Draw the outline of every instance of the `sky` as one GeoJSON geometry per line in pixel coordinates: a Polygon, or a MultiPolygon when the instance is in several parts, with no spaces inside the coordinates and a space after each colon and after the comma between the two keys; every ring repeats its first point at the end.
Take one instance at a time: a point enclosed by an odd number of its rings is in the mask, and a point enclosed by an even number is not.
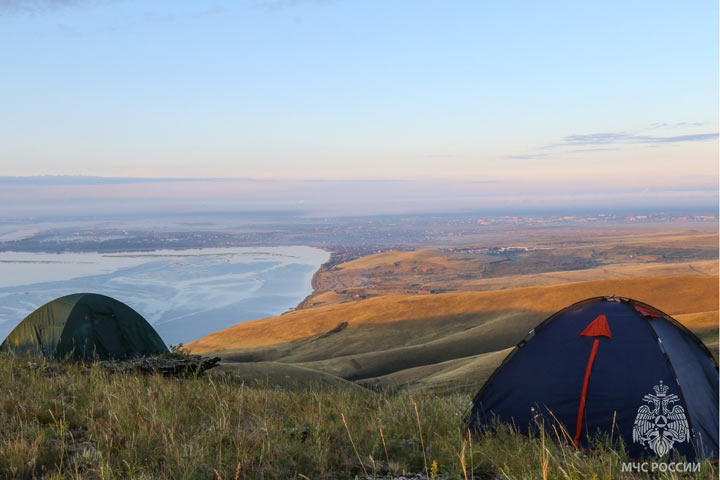
{"type": "Polygon", "coordinates": [[[268,181],[335,180],[413,181],[420,192],[429,184],[447,186],[432,194],[451,195],[455,181],[494,186],[500,192],[641,192],[648,189],[671,197],[681,190],[716,200],[718,179],[718,5],[710,1],[568,1],[240,0],[236,1],[0,0],[0,176],[61,175],[259,179],[268,181]]]}

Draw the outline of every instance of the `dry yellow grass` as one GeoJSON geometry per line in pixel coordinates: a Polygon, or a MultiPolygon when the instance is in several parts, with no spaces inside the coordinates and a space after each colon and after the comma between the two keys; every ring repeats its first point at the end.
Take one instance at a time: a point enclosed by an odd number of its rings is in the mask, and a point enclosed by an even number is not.
{"type": "Polygon", "coordinates": [[[358,382],[359,384],[374,388],[389,389],[406,389],[410,391],[425,391],[440,390],[444,392],[453,391],[469,391],[474,393],[478,385],[484,383],[487,379],[512,349],[508,348],[496,352],[486,353],[398,371],[384,376],[367,378],[358,382]]]}
{"type": "Polygon", "coordinates": [[[408,251],[402,251],[392,250],[376,254],[368,255],[339,265],[337,269],[348,270],[357,270],[391,266],[396,263],[408,265],[409,264],[418,263],[430,267],[437,265],[444,267],[451,263],[446,255],[436,250],[424,249],[426,250],[408,251]]]}
{"type": "Polygon", "coordinates": [[[718,349],[718,343],[719,311],[700,312],[677,315],[674,317],[693,331],[706,345],[717,359],[719,354],[718,349]]]}
{"type": "MultiPolygon", "coordinates": [[[[719,275],[719,265],[717,260],[671,263],[625,263],[606,265],[590,269],[565,270],[531,274],[523,274],[486,278],[465,278],[458,280],[468,270],[455,265],[451,267],[444,263],[439,253],[435,251],[433,269],[428,271],[429,275],[425,275],[423,284],[426,288],[443,289],[462,291],[485,291],[589,281],[679,275],[719,275]],[[445,279],[431,275],[442,270],[445,279]]],[[[365,297],[374,297],[409,291],[415,294],[418,289],[404,288],[400,285],[391,283],[381,285],[358,287],[367,271],[353,268],[335,273],[336,280],[349,284],[349,288],[340,291],[332,290],[314,294],[307,304],[315,307],[357,301],[365,297]]],[[[396,277],[401,278],[409,273],[393,272],[396,277]]],[[[389,266],[378,267],[376,272],[385,272],[389,266]]],[[[396,257],[383,254],[388,261],[392,261],[396,257]]],[[[425,250],[417,252],[399,252],[403,254],[429,252],[425,250]]],[[[349,262],[340,266],[348,265],[354,262],[349,262]]]]}
{"type": "Polygon", "coordinates": [[[644,232],[629,234],[625,231],[617,235],[600,236],[595,244],[600,245],[615,245],[619,244],[630,245],[659,245],[667,247],[676,247],[685,249],[690,246],[693,248],[717,248],[719,237],[717,231],[717,226],[703,227],[707,231],[691,230],[687,230],[671,231],[663,230],[655,232],[644,232]],[[708,233],[708,231],[713,231],[713,233],[708,233]]]}
{"type": "Polygon", "coordinates": [[[718,328],[719,316],[719,312],[715,310],[716,311],[700,312],[676,315],[675,318],[689,328],[693,330],[716,329],[718,328]]]}
{"type": "Polygon", "coordinates": [[[376,335],[366,335],[364,343],[356,341],[359,337],[341,337],[331,339],[318,345],[310,343],[289,351],[282,357],[282,361],[299,362],[303,366],[352,380],[386,375],[398,371],[501,350],[516,344],[542,317],[532,317],[521,315],[514,317],[509,315],[501,320],[490,322],[465,330],[461,330],[429,342],[406,346],[384,349],[380,348],[374,349],[374,344],[368,340],[376,335]],[[502,320],[511,320],[506,323],[502,320]]]}
{"type": "Polygon", "coordinates": [[[589,228],[514,232],[513,237],[490,235],[478,244],[412,251],[389,251],[362,257],[322,269],[316,274],[313,281],[314,293],[299,308],[309,308],[337,303],[343,303],[392,294],[425,294],[429,292],[450,292],[504,289],[606,279],[689,274],[717,275],[717,233],[711,228],[680,231],[657,230],[635,226],[631,228],[589,228]],[[526,252],[480,254],[483,249],[502,246],[537,248],[526,252]]]}
{"type": "MultiPolygon", "coordinates": [[[[0,423],[0,478],[15,479],[264,479],[312,478],[317,479],[389,478],[488,479],[552,478],[557,479],[678,480],[676,472],[652,474],[621,473],[621,464],[625,459],[615,443],[599,438],[592,455],[578,455],[573,446],[546,442],[534,435],[521,435],[507,426],[469,438],[461,423],[472,398],[467,394],[370,394],[356,388],[294,389],[239,385],[234,381],[201,377],[181,380],[159,376],[108,374],[101,366],[59,365],[42,361],[29,363],[23,358],[0,353],[0,423]],[[428,459],[435,465],[426,476],[428,459]]],[[[716,461],[706,460],[698,473],[681,476],[693,480],[718,478],[716,461]]]]}
{"type": "MultiPolygon", "coordinates": [[[[327,333],[346,321],[348,330],[364,326],[429,319],[428,329],[444,324],[446,319],[459,316],[471,316],[489,312],[520,310],[550,313],[585,298],[612,294],[634,298],[653,305],[671,315],[715,311],[718,304],[718,276],[676,275],[662,277],[604,280],[483,292],[466,292],[424,296],[391,295],[348,304],[334,305],[292,312],[281,316],[246,322],[209,335],[187,345],[191,352],[203,352],[254,348],[286,343],[327,333]]],[[[374,338],[367,337],[367,347],[372,350],[374,338]]],[[[426,332],[417,332],[422,336],[426,332]]]]}
{"type": "MultiPolygon", "coordinates": [[[[483,292],[465,292],[426,296],[392,295],[352,303],[302,310],[276,317],[245,323],[211,335],[189,345],[194,352],[214,351],[229,362],[282,362],[304,367],[298,374],[303,378],[310,372],[322,372],[332,378],[337,377],[380,389],[405,388],[411,390],[474,390],[480,386],[513,346],[532,328],[552,313],[570,304],[589,297],[615,294],[644,301],[674,316],[696,332],[711,349],[717,351],[717,327],[718,277],[714,275],[675,275],[661,277],[601,280],[483,292]]],[[[705,271],[712,271],[708,264],[705,271]]]]}
{"type": "Polygon", "coordinates": [[[466,285],[467,289],[493,290],[548,285],[597,280],[604,280],[679,275],[718,275],[719,271],[718,261],[714,260],[682,263],[660,263],[640,264],[634,263],[609,265],[590,269],[550,272],[537,274],[513,275],[503,277],[482,279],[468,281],[466,285]]]}
{"type": "Polygon", "coordinates": [[[491,240],[485,239],[481,242],[468,242],[466,246],[470,247],[479,246],[485,246],[489,243],[502,243],[512,246],[527,245],[549,247],[563,247],[574,248],[578,245],[590,245],[598,247],[604,247],[620,245],[654,246],[673,247],[682,249],[693,248],[706,248],[717,249],[719,236],[717,224],[699,224],[691,229],[669,230],[670,226],[664,227],[657,226],[629,225],[610,227],[595,227],[589,226],[576,228],[570,227],[559,230],[555,228],[532,230],[513,232],[513,239],[508,239],[506,235],[496,236],[491,240]]]}

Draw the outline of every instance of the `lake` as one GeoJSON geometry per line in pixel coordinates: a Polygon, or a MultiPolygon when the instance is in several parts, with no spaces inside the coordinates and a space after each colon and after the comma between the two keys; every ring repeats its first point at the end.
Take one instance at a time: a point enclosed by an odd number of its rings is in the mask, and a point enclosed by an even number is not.
{"type": "Polygon", "coordinates": [[[251,247],[221,248],[102,254],[96,253],[46,253],[0,252],[0,342],[27,315],[43,304],[55,298],[72,293],[89,292],[111,296],[127,304],[146,318],[168,344],[186,343],[213,332],[248,320],[278,315],[293,308],[312,292],[311,279],[322,263],[329,259],[329,253],[315,248],[298,246],[255,248],[251,247]]]}

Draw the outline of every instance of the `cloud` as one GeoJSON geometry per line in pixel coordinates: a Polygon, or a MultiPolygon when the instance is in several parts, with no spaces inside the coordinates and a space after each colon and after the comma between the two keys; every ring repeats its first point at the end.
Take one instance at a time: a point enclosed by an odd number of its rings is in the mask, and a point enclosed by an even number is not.
{"type": "Polygon", "coordinates": [[[93,3],[94,0],[0,0],[0,14],[36,13],[67,7],[76,6],[84,4],[93,3]]]}
{"type": "Polygon", "coordinates": [[[705,122],[680,122],[672,123],[658,122],[650,124],[649,130],[652,130],[660,128],[673,128],[692,127],[703,126],[705,122]]]}
{"type": "Polygon", "coordinates": [[[328,4],[333,3],[337,0],[262,0],[256,5],[259,7],[268,10],[278,10],[303,5],[311,5],[328,4]]]}
{"type": "Polygon", "coordinates": [[[572,153],[587,153],[594,152],[615,151],[619,149],[617,148],[613,148],[598,146],[599,147],[581,148],[577,149],[567,150],[567,152],[572,153]]]}
{"type": "Polygon", "coordinates": [[[384,178],[377,179],[369,178],[347,179],[332,179],[314,178],[309,179],[304,179],[298,180],[299,182],[316,183],[404,183],[409,181],[406,179],[389,178],[383,179],[384,178]]]}
{"type": "Polygon", "coordinates": [[[613,144],[625,141],[631,137],[631,134],[621,133],[594,133],[590,134],[575,134],[566,136],[563,138],[563,142],[556,144],[550,145],[550,147],[556,147],[568,145],[602,145],[613,144]]]}
{"type": "Polygon", "coordinates": [[[529,154],[509,155],[504,158],[512,159],[525,160],[538,159],[547,157],[551,155],[550,153],[532,153],[534,154],[529,154]]]}
{"type": "Polygon", "coordinates": [[[618,132],[612,132],[609,133],[575,134],[564,137],[563,142],[548,146],[551,148],[570,146],[585,146],[625,144],[648,144],[671,143],[694,142],[714,140],[718,138],[718,132],[680,135],[670,136],[662,136],[640,135],[630,133],[618,132]]]}
{"type": "Polygon", "coordinates": [[[694,134],[664,137],[637,137],[636,143],[667,143],[692,142],[714,140],[718,139],[718,132],[713,133],[694,134]]]}
{"type": "Polygon", "coordinates": [[[664,123],[657,122],[652,124],[649,128],[633,132],[605,132],[567,135],[559,142],[539,147],[540,152],[511,155],[504,157],[509,159],[524,160],[542,159],[552,155],[572,153],[588,153],[617,150],[621,145],[654,145],[710,141],[718,139],[718,132],[708,133],[699,133],[663,136],[646,134],[645,132],[663,128],[676,128],[697,127],[705,124],[698,122],[692,122],[664,123]],[[550,150],[556,153],[548,152],[550,150]]]}
{"type": "Polygon", "coordinates": [[[74,175],[40,175],[38,176],[0,176],[0,185],[95,185],[118,184],[151,183],[161,182],[166,183],[208,181],[225,181],[225,179],[213,178],[198,179],[194,178],[132,177],[106,177],[74,175]]]}
{"type": "Polygon", "coordinates": [[[172,23],[187,18],[193,19],[224,14],[230,12],[227,8],[220,6],[216,6],[181,14],[173,13],[158,13],[149,11],[144,13],[144,21],[152,23],[172,23]]]}
{"type": "MultiPolygon", "coordinates": [[[[120,0],[0,0],[0,15],[25,14],[35,14],[44,13],[68,7],[77,7],[98,5],[122,1],[120,0]]],[[[144,13],[143,20],[151,22],[173,22],[182,18],[197,18],[223,14],[229,11],[225,6],[214,5],[216,6],[207,6],[194,11],[182,14],[168,13],[159,14],[151,11],[144,13]]]]}

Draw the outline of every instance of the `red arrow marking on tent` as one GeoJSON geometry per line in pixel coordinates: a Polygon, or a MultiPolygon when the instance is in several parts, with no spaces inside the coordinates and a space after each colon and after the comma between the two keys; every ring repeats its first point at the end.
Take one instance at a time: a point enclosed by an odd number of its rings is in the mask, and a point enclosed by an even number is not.
{"type": "Polygon", "coordinates": [[[589,381],[592,368],[599,344],[599,336],[604,336],[611,339],[612,335],[605,315],[599,315],[581,332],[581,336],[595,337],[589,359],[587,364],[578,412],[575,437],[574,442],[576,448],[578,447],[581,434],[582,420],[583,418],[589,381]]]}

